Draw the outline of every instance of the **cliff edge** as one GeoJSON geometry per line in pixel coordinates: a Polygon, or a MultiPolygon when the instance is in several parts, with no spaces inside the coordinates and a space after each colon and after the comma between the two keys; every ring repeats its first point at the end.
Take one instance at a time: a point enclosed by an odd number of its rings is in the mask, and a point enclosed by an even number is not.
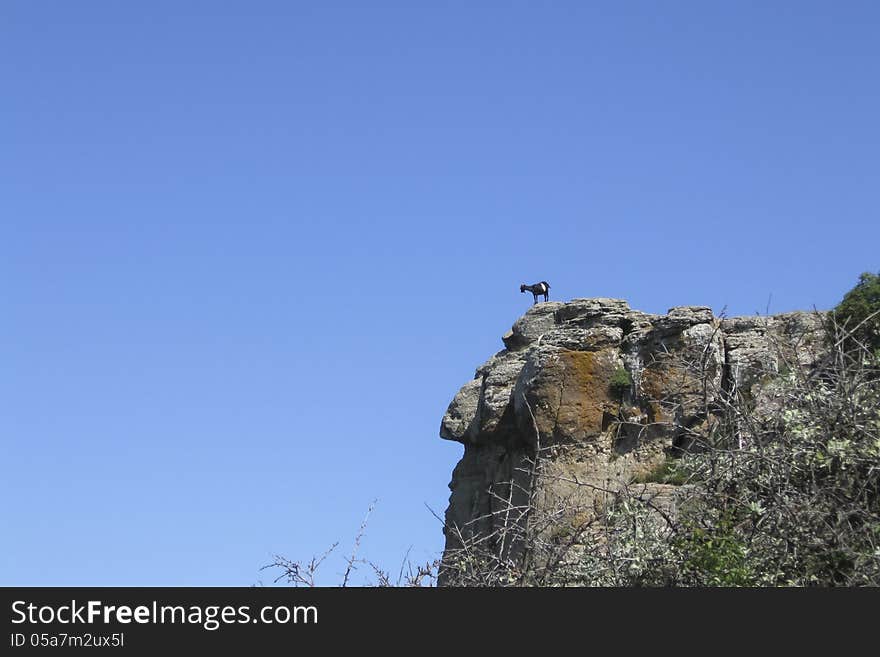
{"type": "Polygon", "coordinates": [[[505,347],[477,369],[474,378],[463,385],[450,404],[441,422],[440,437],[464,444],[464,455],[453,471],[445,530],[447,551],[476,536],[491,534],[502,521],[500,511],[511,508],[514,496],[547,505],[564,493],[565,481],[578,482],[578,495],[589,496],[591,490],[610,490],[656,469],[671,455],[691,447],[690,434],[710,431],[723,395],[741,395],[759,404],[773,404],[770,387],[763,385],[791,363],[813,364],[822,352],[823,313],[795,312],[771,316],[719,318],[707,306],[672,307],[666,315],[654,315],[631,309],[625,300],[589,297],[566,302],[544,302],[531,307],[502,338],[505,347]],[[539,450],[545,466],[553,471],[552,490],[531,491],[528,470],[539,450]],[[508,490],[504,500],[497,491],[508,490]]]}

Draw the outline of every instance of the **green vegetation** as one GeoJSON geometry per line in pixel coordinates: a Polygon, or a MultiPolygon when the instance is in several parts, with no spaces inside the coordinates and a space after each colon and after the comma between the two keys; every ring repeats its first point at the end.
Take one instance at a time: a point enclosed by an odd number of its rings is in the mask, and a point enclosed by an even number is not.
{"type": "MultiPolygon", "coordinates": [[[[848,292],[833,312],[834,319],[838,325],[851,334],[846,339],[846,347],[850,349],[857,348],[861,343],[876,355],[880,352],[880,276],[866,272],[862,273],[856,286],[848,292]]],[[[840,339],[836,334],[829,332],[832,339],[840,339]]]]}
{"type": "Polygon", "coordinates": [[[694,580],[705,586],[750,586],[758,584],[760,579],[754,571],[750,562],[748,544],[737,530],[731,514],[726,512],[711,529],[694,528],[684,532],[675,538],[675,550],[684,557],[681,562],[681,573],[685,578],[694,580]]]}
{"type": "Polygon", "coordinates": [[[655,483],[679,485],[683,484],[688,480],[689,474],[684,466],[684,464],[677,459],[668,456],[664,461],[658,464],[648,471],[634,478],[632,482],[638,484],[655,483]]]}
{"type": "Polygon", "coordinates": [[[630,373],[624,367],[619,367],[613,372],[609,386],[613,395],[621,399],[627,391],[629,391],[633,383],[630,373]]]}

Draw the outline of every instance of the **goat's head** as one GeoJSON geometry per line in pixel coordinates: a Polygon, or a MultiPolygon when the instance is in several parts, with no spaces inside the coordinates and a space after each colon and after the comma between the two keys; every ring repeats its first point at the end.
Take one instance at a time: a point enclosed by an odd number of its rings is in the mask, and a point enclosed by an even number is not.
{"type": "Polygon", "coordinates": [[[525,292],[527,287],[525,284],[521,284],[520,289],[521,293],[523,293],[525,292]]]}

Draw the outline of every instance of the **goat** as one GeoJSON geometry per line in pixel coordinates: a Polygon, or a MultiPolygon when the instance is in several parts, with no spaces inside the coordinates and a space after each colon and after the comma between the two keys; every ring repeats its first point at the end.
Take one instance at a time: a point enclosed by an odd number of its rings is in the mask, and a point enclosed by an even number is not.
{"type": "Polygon", "coordinates": [[[549,293],[550,285],[545,281],[540,281],[542,282],[531,285],[521,284],[520,289],[521,293],[528,291],[532,292],[534,299],[534,304],[538,303],[538,295],[544,295],[544,301],[549,301],[549,293]]]}

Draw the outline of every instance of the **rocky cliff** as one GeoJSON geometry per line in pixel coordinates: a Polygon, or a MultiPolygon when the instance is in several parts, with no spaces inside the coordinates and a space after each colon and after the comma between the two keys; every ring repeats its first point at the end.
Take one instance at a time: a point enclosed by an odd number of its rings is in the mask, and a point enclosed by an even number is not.
{"type": "MultiPolygon", "coordinates": [[[[632,310],[624,300],[595,298],[541,303],[530,308],[502,338],[505,348],[486,361],[456,394],[442,420],[439,436],[464,444],[464,456],[453,471],[446,521],[447,550],[459,546],[461,539],[490,534],[503,521],[498,510],[509,507],[514,496],[547,505],[560,496],[565,481],[592,484],[578,487],[578,495],[589,495],[591,490],[609,490],[649,473],[677,451],[689,449],[692,435],[710,430],[724,396],[736,394],[754,399],[756,403],[773,403],[763,384],[792,362],[809,363],[816,359],[821,347],[822,314],[798,312],[766,317],[719,318],[706,306],[673,307],[665,316],[632,310]],[[554,490],[529,491],[533,479],[526,475],[538,449],[555,477],[545,479],[554,490]],[[502,488],[509,482],[519,482],[515,487],[502,488]]],[[[580,508],[589,508],[589,499],[580,508]]]]}

